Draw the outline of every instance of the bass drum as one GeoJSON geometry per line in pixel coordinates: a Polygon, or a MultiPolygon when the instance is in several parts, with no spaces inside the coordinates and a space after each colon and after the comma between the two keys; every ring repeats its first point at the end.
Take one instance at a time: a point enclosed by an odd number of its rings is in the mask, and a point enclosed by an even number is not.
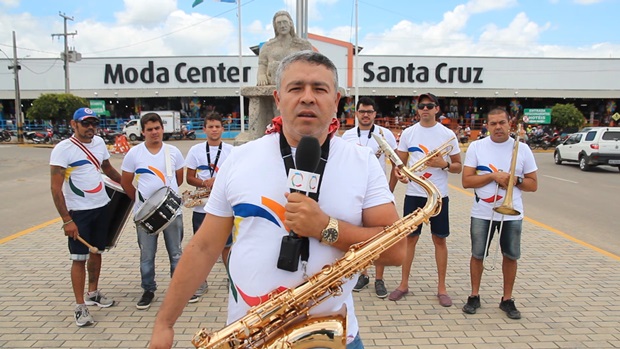
{"type": "Polygon", "coordinates": [[[127,220],[131,212],[134,203],[124,191],[119,183],[115,182],[108,177],[104,175],[103,178],[107,194],[111,199],[107,206],[108,216],[110,219],[110,225],[106,241],[106,249],[110,249],[116,246],[121,235],[127,220]]]}
{"type": "Polygon", "coordinates": [[[181,212],[181,197],[169,187],[162,187],[155,192],[150,198],[145,201],[135,214],[134,219],[136,225],[146,230],[147,234],[154,235],[164,230],[181,212]]]}

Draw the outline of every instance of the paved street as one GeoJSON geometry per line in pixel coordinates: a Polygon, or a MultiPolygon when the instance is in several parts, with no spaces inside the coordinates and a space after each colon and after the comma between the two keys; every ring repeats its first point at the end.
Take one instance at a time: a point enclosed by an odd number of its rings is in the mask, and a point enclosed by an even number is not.
{"type": "MultiPolygon", "coordinates": [[[[501,294],[501,266],[484,274],[481,292],[482,307],[476,315],[463,315],[461,308],[469,293],[469,212],[472,198],[470,193],[457,188],[450,188],[450,201],[452,234],[448,242],[450,257],[448,273],[448,286],[455,305],[449,308],[440,307],[436,298],[436,277],[432,245],[427,226],[423,230],[413,267],[410,294],[399,302],[377,299],[370,288],[355,294],[357,311],[366,348],[447,348],[462,349],[529,348],[620,348],[620,274],[620,257],[612,254],[602,254],[530,220],[524,222],[523,250],[515,292],[516,303],[523,316],[521,320],[509,320],[498,307],[501,294]]],[[[153,306],[147,311],[136,310],[135,305],[141,294],[138,265],[138,251],[133,223],[127,224],[118,246],[105,254],[100,286],[105,294],[120,302],[117,306],[106,309],[90,308],[97,324],[89,328],[77,328],[73,321],[73,297],[70,285],[66,240],[62,238],[58,223],[52,223],[11,239],[0,239],[0,348],[146,348],[150,336],[151,326],[169,282],[167,257],[161,238],[157,264],[157,280],[159,287],[153,306]]],[[[188,305],[176,328],[175,348],[189,348],[191,338],[200,327],[218,329],[224,326],[227,300],[226,275],[222,264],[218,263],[209,279],[210,285],[208,292],[198,303],[188,305]]],[[[400,268],[388,267],[385,279],[388,292],[396,287],[400,278],[400,268]]],[[[184,208],[185,244],[191,238],[191,212],[184,208]]],[[[399,184],[396,195],[400,212],[405,188],[399,184]]],[[[42,223],[49,220],[36,218],[37,212],[33,212],[32,223],[42,223]]],[[[123,157],[115,154],[115,167],[123,157]]],[[[11,220],[3,207],[3,220],[11,220]]]]}

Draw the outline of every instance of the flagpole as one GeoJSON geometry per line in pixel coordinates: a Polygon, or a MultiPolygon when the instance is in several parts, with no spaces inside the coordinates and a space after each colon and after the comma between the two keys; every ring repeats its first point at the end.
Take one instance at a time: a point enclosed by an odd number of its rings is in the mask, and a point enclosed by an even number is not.
{"type": "MultiPolygon", "coordinates": [[[[354,63],[354,67],[355,81],[354,79],[355,87],[355,96],[354,100],[355,100],[354,110],[356,111],[357,106],[359,98],[359,72],[358,70],[359,66],[358,55],[359,57],[358,40],[358,0],[355,0],[355,42],[354,63]]],[[[358,126],[358,121],[357,117],[354,117],[355,125],[358,126]]]]}
{"type": "Polygon", "coordinates": [[[241,133],[244,133],[245,129],[245,125],[244,116],[245,112],[244,103],[244,98],[241,92],[241,90],[243,83],[244,71],[243,67],[242,52],[242,29],[241,6],[241,0],[237,0],[237,5],[238,9],[237,13],[238,17],[238,45],[239,61],[240,83],[239,89],[240,111],[240,121],[241,133]]]}

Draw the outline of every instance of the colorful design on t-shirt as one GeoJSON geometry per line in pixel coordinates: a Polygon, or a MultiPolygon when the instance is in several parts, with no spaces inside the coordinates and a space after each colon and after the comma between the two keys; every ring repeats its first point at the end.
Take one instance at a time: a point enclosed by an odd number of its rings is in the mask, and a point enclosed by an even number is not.
{"type": "MultiPolygon", "coordinates": [[[[418,152],[423,154],[422,158],[423,157],[429,154],[430,150],[429,152],[428,148],[421,144],[420,143],[417,147],[413,146],[408,148],[408,152],[412,153],[416,153],[418,152]]],[[[425,172],[425,173],[421,175],[426,179],[428,179],[433,175],[429,172],[425,172]]]]}
{"type": "MultiPolygon", "coordinates": [[[[252,217],[258,217],[266,219],[282,229],[286,232],[288,229],[284,224],[284,218],[285,210],[284,206],[272,199],[265,197],[261,197],[261,204],[267,208],[267,209],[257,205],[246,203],[238,204],[233,207],[234,216],[233,239],[233,245],[239,230],[239,225],[245,218],[252,217]]],[[[272,293],[277,294],[287,289],[282,286],[267,294],[256,296],[251,296],[243,292],[235,283],[229,273],[230,286],[234,300],[238,303],[238,294],[250,306],[258,305],[269,299],[272,293]]]]}
{"type": "Polygon", "coordinates": [[[69,164],[67,169],[65,172],[65,179],[68,183],[71,190],[77,195],[81,197],[85,197],[85,193],[93,194],[101,191],[103,187],[103,183],[100,181],[97,187],[90,189],[79,189],[74,183],[71,177],[71,174],[77,167],[87,165],[94,165],[92,162],[86,159],[87,160],[79,160],[75,162],[69,164]]]}
{"type": "Polygon", "coordinates": [[[255,306],[259,305],[268,300],[272,297],[278,294],[287,290],[287,288],[281,286],[270,292],[269,293],[259,296],[250,296],[244,293],[243,292],[242,290],[237,287],[237,289],[242,298],[245,302],[247,304],[252,307],[255,306]]]}
{"type": "MultiPolygon", "coordinates": [[[[202,171],[210,171],[213,169],[212,165],[199,165],[196,170],[197,172],[198,173],[202,171]]],[[[219,167],[216,166],[213,172],[216,173],[219,171],[219,167]]]]}
{"type": "MultiPolygon", "coordinates": [[[[476,167],[476,173],[478,174],[493,173],[499,172],[499,171],[494,165],[490,164],[488,166],[480,165],[476,167]]],[[[500,195],[495,196],[495,195],[485,198],[479,198],[476,192],[476,202],[480,200],[481,200],[488,203],[493,203],[498,201],[502,199],[504,197],[500,195]]]]}
{"type": "Polygon", "coordinates": [[[160,178],[164,185],[165,185],[166,182],[163,173],[156,168],[151,166],[148,166],[148,168],[138,168],[135,172],[137,176],[137,180],[139,181],[139,177],[143,174],[147,174],[154,175],[160,178]]]}

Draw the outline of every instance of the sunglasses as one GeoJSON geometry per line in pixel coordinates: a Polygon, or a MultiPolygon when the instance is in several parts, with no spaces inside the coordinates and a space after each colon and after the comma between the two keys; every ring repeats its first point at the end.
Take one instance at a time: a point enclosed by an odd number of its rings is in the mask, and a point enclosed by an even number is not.
{"type": "Polygon", "coordinates": [[[431,109],[435,108],[437,105],[433,103],[430,103],[426,104],[418,104],[418,109],[422,110],[426,108],[430,110],[431,109]]]}
{"type": "Polygon", "coordinates": [[[80,123],[83,127],[87,127],[92,126],[96,127],[99,126],[99,121],[97,120],[91,120],[85,119],[87,120],[81,120],[80,123]]]}

